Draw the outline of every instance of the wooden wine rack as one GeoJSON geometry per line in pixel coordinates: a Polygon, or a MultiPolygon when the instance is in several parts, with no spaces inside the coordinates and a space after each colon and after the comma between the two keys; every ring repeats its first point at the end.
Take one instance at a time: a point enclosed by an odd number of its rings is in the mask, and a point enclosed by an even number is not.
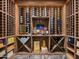
{"type": "Polygon", "coordinates": [[[67,27],[66,31],[67,29],[66,34],[69,35],[67,36],[72,38],[69,39],[68,37],[68,42],[69,40],[67,51],[68,49],[68,53],[71,57],[71,59],[77,59],[78,57],[79,56],[75,53],[77,53],[77,48],[76,50],[77,47],[76,46],[79,36],[79,0],[69,0],[69,2],[67,4],[67,9],[66,7],[67,11],[66,20],[66,27],[67,27]]]}
{"type": "MultiPolygon", "coordinates": [[[[0,59],[4,59],[2,58],[6,59],[12,56],[6,56],[11,54],[8,54],[13,51],[14,51],[14,47],[11,47],[15,45],[13,44],[16,43],[11,41],[12,39],[9,40],[9,42],[12,42],[10,44],[8,43],[8,38],[10,37],[16,37],[14,36],[15,34],[15,2],[12,0],[0,0],[0,45],[1,43],[2,47],[0,47],[0,59]],[[2,41],[1,42],[1,40],[2,40],[2,41]],[[10,49],[11,48],[13,49],[10,49]]],[[[13,39],[15,42],[15,38],[13,39]]]]}
{"type": "Polygon", "coordinates": [[[39,42],[41,44],[38,44],[38,45],[40,49],[38,49],[40,52],[38,54],[44,54],[42,53],[41,52],[42,49],[41,48],[43,44],[43,40],[45,40],[46,45],[48,52],[47,54],[51,53],[52,54],[57,53],[55,54],[60,53],[65,54],[66,50],[65,47],[66,49],[65,42],[65,36],[63,32],[63,28],[62,26],[63,22],[62,15],[62,6],[51,6],[53,7],[49,6],[24,6],[24,7],[20,5],[19,4],[18,10],[19,8],[19,18],[18,22],[19,20],[19,26],[18,24],[19,28],[18,27],[19,31],[19,32],[17,36],[17,40],[16,44],[17,42],[17,47],[16,51],[19,55],[20,51],[22,54],[22,52],[31,53],[37,54],[38,53],[33,53],[35,52],[34,49],[35,45],[34,47],[35,42],[39,42]],[[41,26],[45,27],[46,30],[45,30],[41,32],[36,33],[36,26],[39,26],[39,24],[43,24],[41,26]],[[30,37],[29,38],[29,39],[26,38],[30,37]],[[26,42],[23,41],[25,40],[26,42]],[[60,40],[57,40],[58,39],[60,40]],[[53,42],[55,43],[52,43],[53,42]]]}
{"type": "MultiPolygon", "coordinates": [[[[60,52],[62,53],[66,52],[67,54],[67,58],[70,59],[78,59],[79,57],[78,53],[79,49],[78,45],[79,39],[79,0],[73,0],[53,1],[50,0],[50,1],[45,0],[41,2],[41,0],[39,1],[29,1],[31,0],[27,1],[23,0],[24,1],[20,0],[0,0],[0,46],[1,44],[0,49],[1,56],[3,54],[2,53],[7,54],[7,56],[3,56],[0,57],[1,59],[4,58],[9,58],[11,53],[12,55],[14,51],[19,52],[27,52],[33,54],[31,53],[36,54],[32,52],[34,52],[34,42],[37,41],[38,43],[38,40],[40,44],[37,45],[40,46],[40,49],[37,50],[41,50],[42,45],[44,45],[45,45],[46,42],[46,47],[47,47],[48,53],[45,54],[55,54],[53,53],[57,52],[56,54],[60,52]],[[8,42],[8,38],[9,40],[13,40],[9,38],[12,38],[13,37],[14,42],[12,41],[11,41],[10,45],[8,42]],[[16,50],[14,46],[15,45],[15,36],[16,38],[16,50]],[[40,29],[42,28],[44,30],[37,30],[35,29],[40,29]],[[39,28],[39,24],[41,24],[43,25],[40,25],[40,28],[39,28]],[[43,44],[43,41],[44,39],[45,43],[43,44]],[[27,41],[26,39],[29,37],[29,38],[27,41]],[[24,42],[24,40],[25,38],[26,42],[24,42]],[[42,3],[37,3],[40,2],[42,3]],[[13,49],[10,49],[11,48],[13,49]]],[[[42,55],[44,53],[38,53],[42,55]]]]}

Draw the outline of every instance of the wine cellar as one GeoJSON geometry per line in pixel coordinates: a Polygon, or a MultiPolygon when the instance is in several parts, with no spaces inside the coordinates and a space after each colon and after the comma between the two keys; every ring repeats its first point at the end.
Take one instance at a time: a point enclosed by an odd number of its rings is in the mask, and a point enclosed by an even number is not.
{"type": "Polygon", "coordinates": [[[79,0],[0,0],[0,59],[79,59],[79,0]]]}

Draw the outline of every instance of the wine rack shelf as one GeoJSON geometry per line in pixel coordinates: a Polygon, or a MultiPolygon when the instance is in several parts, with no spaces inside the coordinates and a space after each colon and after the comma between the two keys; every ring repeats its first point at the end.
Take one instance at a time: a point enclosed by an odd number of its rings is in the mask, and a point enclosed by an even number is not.
{"type": "Polygon", "coordinates": [[[77,56],[78,52],[78,45],[79,31],[79,0],[69,0],[68,4],[67,2],[66,10],[67,14],[66,12],[66,25],[67,29],[66,27],[67,32],[66,30],[66,35],[68,35],[69,39],[68,37],[68,42],[67,46],[68,48],[67,47],[68,50],[66,51],[70,52],[68,54],[72,55],[73,58],[69,58],[71,59],[75,58],[73,59],[78,59],[78,54],[77,56]]]}
{"type": "Polygon", "coordinates": [[[14,2],[11,0],[0,0],[0,59],[9,59],[7,58],[11,57],[12,53],[14,53],[14,47],[11,47],[15,45],[14,44],[15,42],[13,41],[15,41],[13,37],[13,39],[10,38],[9,40],[9,36],[15,37],[12,35],[15,35],[15,2],[14,2]],[[10,49],[11,48],[13,49],[10,49]],[[10,56],[7,56],[8,55],[10,56]]]}

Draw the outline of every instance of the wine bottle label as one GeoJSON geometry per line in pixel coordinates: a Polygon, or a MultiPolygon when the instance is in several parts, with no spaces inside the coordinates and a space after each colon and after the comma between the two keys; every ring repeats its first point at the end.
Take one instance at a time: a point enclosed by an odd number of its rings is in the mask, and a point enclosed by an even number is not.
{"type": "Polygon", "coordinates": [[[35,53],[39,53],[40,51],[40,41],[34,41],[34,51],[35,53]]]}

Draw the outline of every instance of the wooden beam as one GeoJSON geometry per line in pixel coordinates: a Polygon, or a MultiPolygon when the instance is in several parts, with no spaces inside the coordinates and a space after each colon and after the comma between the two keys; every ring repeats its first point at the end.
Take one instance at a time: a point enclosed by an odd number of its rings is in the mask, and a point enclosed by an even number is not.
{"type": "Polygon", "coordinates": [[[21,6],[63,6],[65,2],[61,1],[63,2],[59,1],[41,1],[43,2],[37,1],[28,1],[26,2],[21,2],[23,3],[18,5],[21,6]]]}
{"type": "Polygon", "coordinates": [[[19,14],[18,9],[19,11],[18,5],[19,4],[15,3],[15,26],[16,24],[15,29],[15,34],[18,35],[19,33],[19,14]]]}

